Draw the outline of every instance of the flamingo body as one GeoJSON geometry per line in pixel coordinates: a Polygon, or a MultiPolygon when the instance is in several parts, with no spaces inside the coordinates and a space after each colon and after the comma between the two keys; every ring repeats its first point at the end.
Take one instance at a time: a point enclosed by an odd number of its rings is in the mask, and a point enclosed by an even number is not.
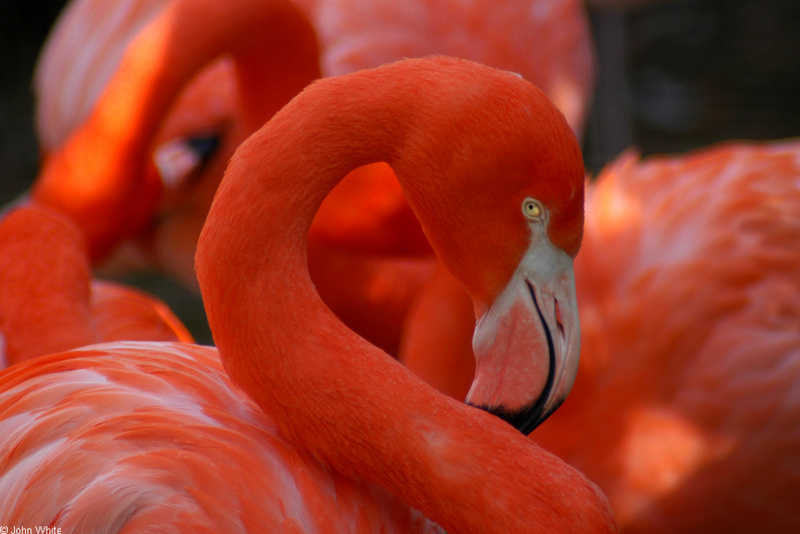
{"type": "Polygon", "coordinates": [[[213,348],[183,344],[120,342],[56,354],[14,367],[0,376],[0,427],[3,437],[0,453],[0,519],[16,525],[50,525],[68,531],[134,532],[155,526],[177,532],[215,531],[220,532],[441,532],[438,528],[382,490],[353,481],[329,469],[287,442],[267,416],[239,389],[230,383],[213,348]]]}
{"type": "Polygon", "coordinates": [[[536,440],[589,475],[607,491],[624,532],[681,532],[723,529],[727,532],[787,532],[799,528],[795,496],[800,488],[800,398],[795,384],[800,376],[800,280],[797,276],[800,202],[800,144],[793,140],[767,143],[729,143],[680,156],[644,158],[628,152],[603,171],[588,191],[584,243],[576,264],[583,339],[581,370],[573,393],[556,416],[536,432],[536,440]]]}
{"type": "Polygon", "coordinates": [[[90,311],[97,342],[124,341],[172,341],[193,342],[192,336],[186,328],[165,303],[141,290],[101,280],[95,279],[91,285],[90,311]]]}

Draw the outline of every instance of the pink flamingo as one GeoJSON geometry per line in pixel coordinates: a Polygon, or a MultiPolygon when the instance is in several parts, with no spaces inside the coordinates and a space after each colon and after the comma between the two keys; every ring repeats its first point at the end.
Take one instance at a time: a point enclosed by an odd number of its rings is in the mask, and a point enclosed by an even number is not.
{"type": "Polygon", "coordinates": [[[613,518],[603,495],[576,471],[542,450],[500,419],[434,391],[390,357],[352,332],[322,303],[307,272],[305,236],[323,196],[351,169],[374,159],[390,161],[437,252],[469,289],[479,315],[477,354],[481,361],[470,401],[518,420],[523,429],[536,425],[564,399],[574,375],[579,344],[571,261],[582,239],[583,167],[577,144],[564,118],[533,85],[515,76],[461,60],[439,58],[404,62],[312,84],[237,150],[218,193],[198,245],[198,277],[218,349],[171,343],[128,343],[90,347],[21,364],[0,375],[0,437],[0,518],[8,522],[101,530],[141,530],[152,524],[177,530],[306,531],[468,532],[614,532],[613,518]],[[460,154],[451,151],[454,138],[470,149],[460,154]],[[498,241],[491,229],[503,229],[509,239],[498,241]],[[501,149],[491,158],[485,150],[491,143],[501,149]],[[222,373],[217,353],[234,385],[222,373]],[[413,120],[436,115],[437,122],[413,120]]]}
{"type": "MultiPolygon", "coordinates": [[[[32,192],[34,201],[54,207],[71,217],[86,234],[91,257],[95,261],[104,257],[124,238],[149,232],[165,203],[173,202],[150,155],[168,111],[188,81],[220,56],[230,55],[237,74],[237,104],[241,109],[234,130],[240,139],[250,134],[308,83],[318,76],[318,52],[314,32],[303,15],[287,2],[239,0],[221,5],[207,0],[189,1],[170,2],[157,17],[140,31],[92,109],[92,113],[68,139],[47,155],[32,192]],[[172,46],[158,46],[167,40],[172,46]]],[[[218,184],[205,183],[182,202],[191,213],[195,204],[209,202],[218,184]]],[[[178,173],[186,165],[179,162],[167,165],[178,173]]],[[[190,124],[197,118],[176,118],[177,123],[190,124]]],[[[189,101],[203,100],[190,92],[189,101]]]]}

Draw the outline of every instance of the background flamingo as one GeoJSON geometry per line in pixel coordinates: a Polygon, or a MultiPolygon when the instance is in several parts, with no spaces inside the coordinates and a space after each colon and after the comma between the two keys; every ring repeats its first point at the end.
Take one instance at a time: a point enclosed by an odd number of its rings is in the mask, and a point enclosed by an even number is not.
{"type": "Polygon", "coordinates": [[[796,385],[800,372],[800,250],[796,245],[800,236],[800,142],[730,143],[680,156],[639,159],[630,152],[603,171],[587,195],[585,241],[575,265],[583,336],[581,370],[572,395],[555,417],[536,432],[536,441],[584,471],[607,492],[624,532],[695,532],[715,530],[730,532],[786,532],[800,529],[800,518],[794,513],[800,482],[800,400],[796,385]]]}
{"type": "MultiPolygon", "coordinates": [[[[586,14],[577,0],[521,0],[497,6],[488,2],[431,4],[423,2],[407,3],[402,8],[389,2],[303,0],[298,3],[311,18],[322,40],[322,61],[324,75],[333,76],[375,66],[406,57],[418,57],[435,54],[463,57],[519,73],[540,87],[565,114],[576,133],[582,132],[591,92],[594,72],[593,52],[586,14]]],[[[85,121],[131,40],[162,9],[175,0],[146,0],[112,3],[95,0],[71,0],[61,14],[42,50],[36,70],[35,85],[37,96],[37,132],[44,150],[49,151],[59,146],[85,121]]],[[[221,87],[207,89],[207,95],[226,107],[230,103],[221,77],[214,81],[221,87]]]]}
{"type": "MultiPolygon", "coordinates": [[[[110,261],[104,257],[101,272],[114,276],[156,262],[159,268],[177,275],[172,259],[193,256],[194,246],[185,244],[196,239],[215,190],[233,150],[250,132],[239,101],[235,69],[230,57],[223,57],[202,67],[187,80],[166,113],[147,153],[149,177],[139,179],[163,182],[157,206],[158,225],[154,222],[133,241],[124,242],[110,261]]],[[[74,132],[86,121],[106,86],[113,77],[126,50],[137,36],[172,0],[145,0],[133,2],[104,2],[80,0],[68,4],[58,18],[41,52],[35,71],[34,86],[37,94],[36,127],[41,152],[44,158],[60,149],[74,132]]],[[[194,285],[193,275],[182,281],[194,285]]]]}
{"type": "MultiPolygon", "coordinates": [[[[316,43],[313,32],[302,15],[286,3],[279,4],[242,1],[223,8],[208,3],[174,2],[151,24],[137,34],[136,45],[129,50],[111,82],[103,85],[102,98],[92,107],[93,112],[58,150],[48,155],[33,191],[33,199],[53,206],[70,215],[87,233],[92,258],[97,260],[112,250],[124,238],[149,232],[154,218],[171,200],[163,175],[159,175],[150,156],[153,143],[159,143],[158,135],[167,111],[187,82],[204,67],[223,54],[230,54],[237,69],[238,106],[242,108],[233,129],[232,138],[243,138],[318,75],[316,43]],[[169,13],[188,10],[206,11],[203,19],[192,25],[169,13]],[[154,49],[153,42],[166,38],[177,44],[170,50],[154,49]],[[274,27],[278,18],[281,22],[279,29],[274,27]],[[98,143],[102,143],[104,151],[97,150],[98,143]]],[[[210,201],[217,184],[208,186],[204,183],[192,189],[192,196],[182,201],[189,206],[210,201]]],[[[180,116],[172,122],[197,128],[197,122],[222,120],[201,112],[201,118],[180,116]]],[[[202,99],[190,91],[187,105],[202,99]]],[[[216,80],[220,70],[215,70],[211,79],[216,80]]],[[[200,84],[198,91],[207,90],[207,85],[200,84]]],[[[217,161],[217,172],[225,163],[217,161]]],[[[222,108],[229,104],[223,97],[222,108]]],[[[181,162],[166,165],[173,168],[181,162]]]]}
{"type": "Polygon", "coordinates": [[[2,344],[0,355],[6,366],[42,355],[98,342],[124,340],[179,341],[192,342],[192,337],[166,305],[138,290],[100,281],[93,281],[82,235],[64,216],[43,208],[24,207],[7,214],[0,223],[0,337],[2,344]]]}
{"type": "Polygon", "coordinates": [[[432,242],[473,293],[485,338],[472,403],[517,411],[532,403],[534,420],[544,418],[569,390],[577,350],[572,279],[570,262],[580,241],[583,172],[579,150],[564,119],[538,90],[518,77],[468,62],[441,58],[406,62],[314,84],[238,150],[215,201],[198,248],[198,275],[220,353],[228,372],[275,422],[260,414],[221,374],[214,349],[169,343],[103,345],[50,356],[15,367],[0,376],[3,435],[1,488],[4,521],[102,529],[170,524],[180,529],[297,530],[341,530],[433,531],[412,507],[452,532],[614,531],[613,519],[602,495],[583,476],[538,448],[502,420],[441,395],[344,326],[320,301],[305,267],[305,234],[325,193],[352,168],[373,157],[389,159],[397,169],[432,242]],[[497,141],[519,157],[486,159],[455,158],[429,123],[408,120],[409,113],[434,113],[466,143],[482,148],[497,141]],[[525,393],[507,381],[496,385],[492,376],[508,365],[513,376],[533,372],[557,377],[525,393]],[[487,224],[513,229],[514,238],[499,245],[485,229],[487,224]],[[512,354],[530,354],[530,362],[512,361],[491,340],[504,339],[512,354]],[[508,330],[507,315],[531,323],[533,330],[508,330]],[[541,269],[533,259],[545,255],[561,267],[541,269]],[[462,257],[487,257],[497,261],[462,262],[462,257]],[[356,513],[355,526],[338,515],[356,513]],[[465,104],[475,111],[468,117],[458,112],[465,104]],[[481,457],[481,463],[465,462],[464,455],[481,457]],[[399,128],[409,142],[397,146],[399,128]],[[466,208],[468,217],[448,227],[466,208]],[[382,484],[394,497],[367,484],[382,484]],[[299,493],[323,493],[304,501],[299,493]],[[364,126],[375,135],[358,136],[364,126]],[[86,504],[98,512],[84,516],[86,504]],[[397,84],[412,90],[404,96],[397,84]],[[259,216],[266,207],[273,217],[259,216]]]}
{"type": "Polygon", "coordinates": [[[594,52],[586,13],[581,1],[574,0],[516,0],[499,3],[483,0],[464,2],[448,0],[437,2],[414,0],[400,4],[385,0],[298,0],[309,14],[319,35],[322,46],[322,68],[326,76],[337,75],[377,66],[406,57],[421,57],[438,54],[464,58],[518,73],[542,89],[567,118],[578,136],[582,133],[591,98],[594,74],[594,52]]]}

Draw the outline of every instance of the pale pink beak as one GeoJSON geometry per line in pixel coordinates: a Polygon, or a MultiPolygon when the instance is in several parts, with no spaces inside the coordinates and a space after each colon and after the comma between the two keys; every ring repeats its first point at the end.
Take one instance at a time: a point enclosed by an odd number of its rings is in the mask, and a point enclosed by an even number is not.
{"type": "Polygon", "coordinates": [[[468,403],[497,415],[512,424],[522,432],[528,434],[560,406],[570,391],[577,372],[580,346],[580,331],[574,280],[572,257],[552,245],[545,236],[541,235],[531,245],[505,289],[477,322],[473,343],[476,360],[476,376],[467,398],[468,403]]]}

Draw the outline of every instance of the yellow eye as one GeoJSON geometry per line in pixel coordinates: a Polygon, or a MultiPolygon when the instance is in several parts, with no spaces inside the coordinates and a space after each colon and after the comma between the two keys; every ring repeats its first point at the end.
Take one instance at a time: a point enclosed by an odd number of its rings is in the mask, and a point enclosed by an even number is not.
{"type": "Polygon", "coordinates": [[[522,205],[522,211],[525,216],[529,219],[538,221],[542,218],[544,213],[544,209],[542,205],[539,201],[529,197],[530,198],[526,198],[522,205]]]}

